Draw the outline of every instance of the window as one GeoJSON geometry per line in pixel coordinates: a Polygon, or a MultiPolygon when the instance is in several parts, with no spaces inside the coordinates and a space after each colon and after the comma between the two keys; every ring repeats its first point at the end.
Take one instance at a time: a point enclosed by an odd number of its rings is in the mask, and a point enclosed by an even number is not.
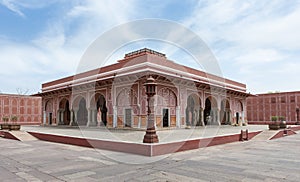
{"type": "Polygon", "coordinates": [[[295,102],[295,96],[290,96],[290,102],[293,103],[295,102]]]}
{"type": "Polygon", "coordinates": [[[281,103],[285,103],[286,101],[285,96],[282,96],[281,99],[281,103]]]}
{"type": "Polygon", "coordinates": [[[271,98],[271,103],[276,103],[276,98],[274,97],[271,98]]]}

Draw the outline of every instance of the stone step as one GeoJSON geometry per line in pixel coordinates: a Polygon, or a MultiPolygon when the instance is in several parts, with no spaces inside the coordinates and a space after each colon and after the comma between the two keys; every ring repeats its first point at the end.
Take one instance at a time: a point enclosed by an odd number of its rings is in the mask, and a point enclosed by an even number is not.
{"type": "Polygon", "coordinates": [[[278,131],[274,130],[266,130],[262,132],[251,139],[251,140],[258,141],[264,141],[268,140],[274,136],[278,131]]]}
{"type": "Polygon", "coordinates": [[[9,132],[21,141],[28,141],[39,140],[25,131],[11,131],[9,132]]]}

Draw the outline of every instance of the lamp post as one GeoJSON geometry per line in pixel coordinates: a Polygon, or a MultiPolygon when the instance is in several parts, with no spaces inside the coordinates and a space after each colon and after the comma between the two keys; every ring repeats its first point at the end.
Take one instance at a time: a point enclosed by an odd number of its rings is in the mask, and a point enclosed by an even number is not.
{"type": "Polygon", "coordinates": [[[143,143],[158,143],[158,136],[157,136],[154,124],[154,101],[153,97],[156,93],[156,86],[155,79],[150,76],[146,81],[147,82],[143,85],[146,87],[146,91],[148,106],[148,110],[147,114],[148,114],[147,128],[146,133],[144,136],[143,143]]]}

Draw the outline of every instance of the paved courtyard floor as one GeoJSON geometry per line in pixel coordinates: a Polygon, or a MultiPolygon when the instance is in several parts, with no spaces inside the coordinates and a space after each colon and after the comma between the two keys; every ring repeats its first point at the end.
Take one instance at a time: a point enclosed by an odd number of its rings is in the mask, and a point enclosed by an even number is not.
{"type": "MultiPolygon", "coordinates": [[[[131,142],[136,143],[142,143],[145,131],[141,130],[119,129],[93,128],[82,127],[78,128],[61,126],[57,127],[53,126],[52,127],[40,126],[22,126],[22,130],[26,131],[39,132],[50,134],[78,137],[104,140],[115,141],[131,142]]],[[[210,138],[212,137],[225,135],[236,134],[240,133],[240,131],[248,129],[250,131],[248,132],[267,130],[269,126],[265,125],[258,125],[238,126],[238,127],[226,125],[220,126],[213,126],[199,127],[188,129],[181,128],[179,129],[170,129],[158,130],[157,133],[160,143],[174,142],[177,141],[184,141],[188,139],[210,138]]]]}
{"type": "Polygon", "coordinates": [[[295,181],[299,181],[300,177],[300,135],[298,134],[273,140],[263,141],[253,141],[239,142],[221,145],[156,157],[147,157],[75,146],[47,142],[38,140],[22,142],[13,140],[0,138],[0,181],[295,181]]]}

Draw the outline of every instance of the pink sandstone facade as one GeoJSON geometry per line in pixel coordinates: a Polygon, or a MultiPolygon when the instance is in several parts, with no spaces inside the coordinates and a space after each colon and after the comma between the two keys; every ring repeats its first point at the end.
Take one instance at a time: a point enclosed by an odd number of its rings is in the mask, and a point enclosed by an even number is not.
{"type": "MultiPolygon", "coordinates": [[[[297,107],[299,110],[300,106],[300,91],[295,91],[297,92],[285,92],[273,93],[259,94],[255,96],[248,97],[247,100],[247,116],[249,123],[258,124],[266,124],[271,121],[271,116],[284,116],[286,121],[291,124],[294,124],[297,120],[297,107]]],[[[299,121],[299,115],[298,117],[298,121],[299,121]]]]}
{"type": "Polygon", "coordinates": [[[27,96],[23,95],[4,94],[0,94],[0,116],[1,120],[0,123],[3,123],[3,119],[1,118],[6,117],[11,118],[11,116],[17,116],[18,120],[17,121],[18,124],[25,125],[32,125],[41,124],[42,114],[42,101],[41,103],[42,98],[40,97],[27,96]]]}
{"type": "Polygon", "coordinates": [[[47,125],[75,125],[88,126],[105,125],[108,127],[122,127],[145,128],[147,121],[147,97],[145,93],[145,88],[143,84],[150,75],[156,80],[157,86],[157,94],[154,96],[155,100],[155,125],[158,127],[177,127],[194,126],[215,125],[241,123],[246,120],[246,98],[249,94],[246,93],[246,85],[203,72],[189,67],[180,65],[172,61],[168,60],[164,54],[145,48],[125,55],[124,59],[118,61],[117,63],[50,82],[42,84],[42,91],[39,95],[42,97],[43,119],[43,123],[47,125]]]}

